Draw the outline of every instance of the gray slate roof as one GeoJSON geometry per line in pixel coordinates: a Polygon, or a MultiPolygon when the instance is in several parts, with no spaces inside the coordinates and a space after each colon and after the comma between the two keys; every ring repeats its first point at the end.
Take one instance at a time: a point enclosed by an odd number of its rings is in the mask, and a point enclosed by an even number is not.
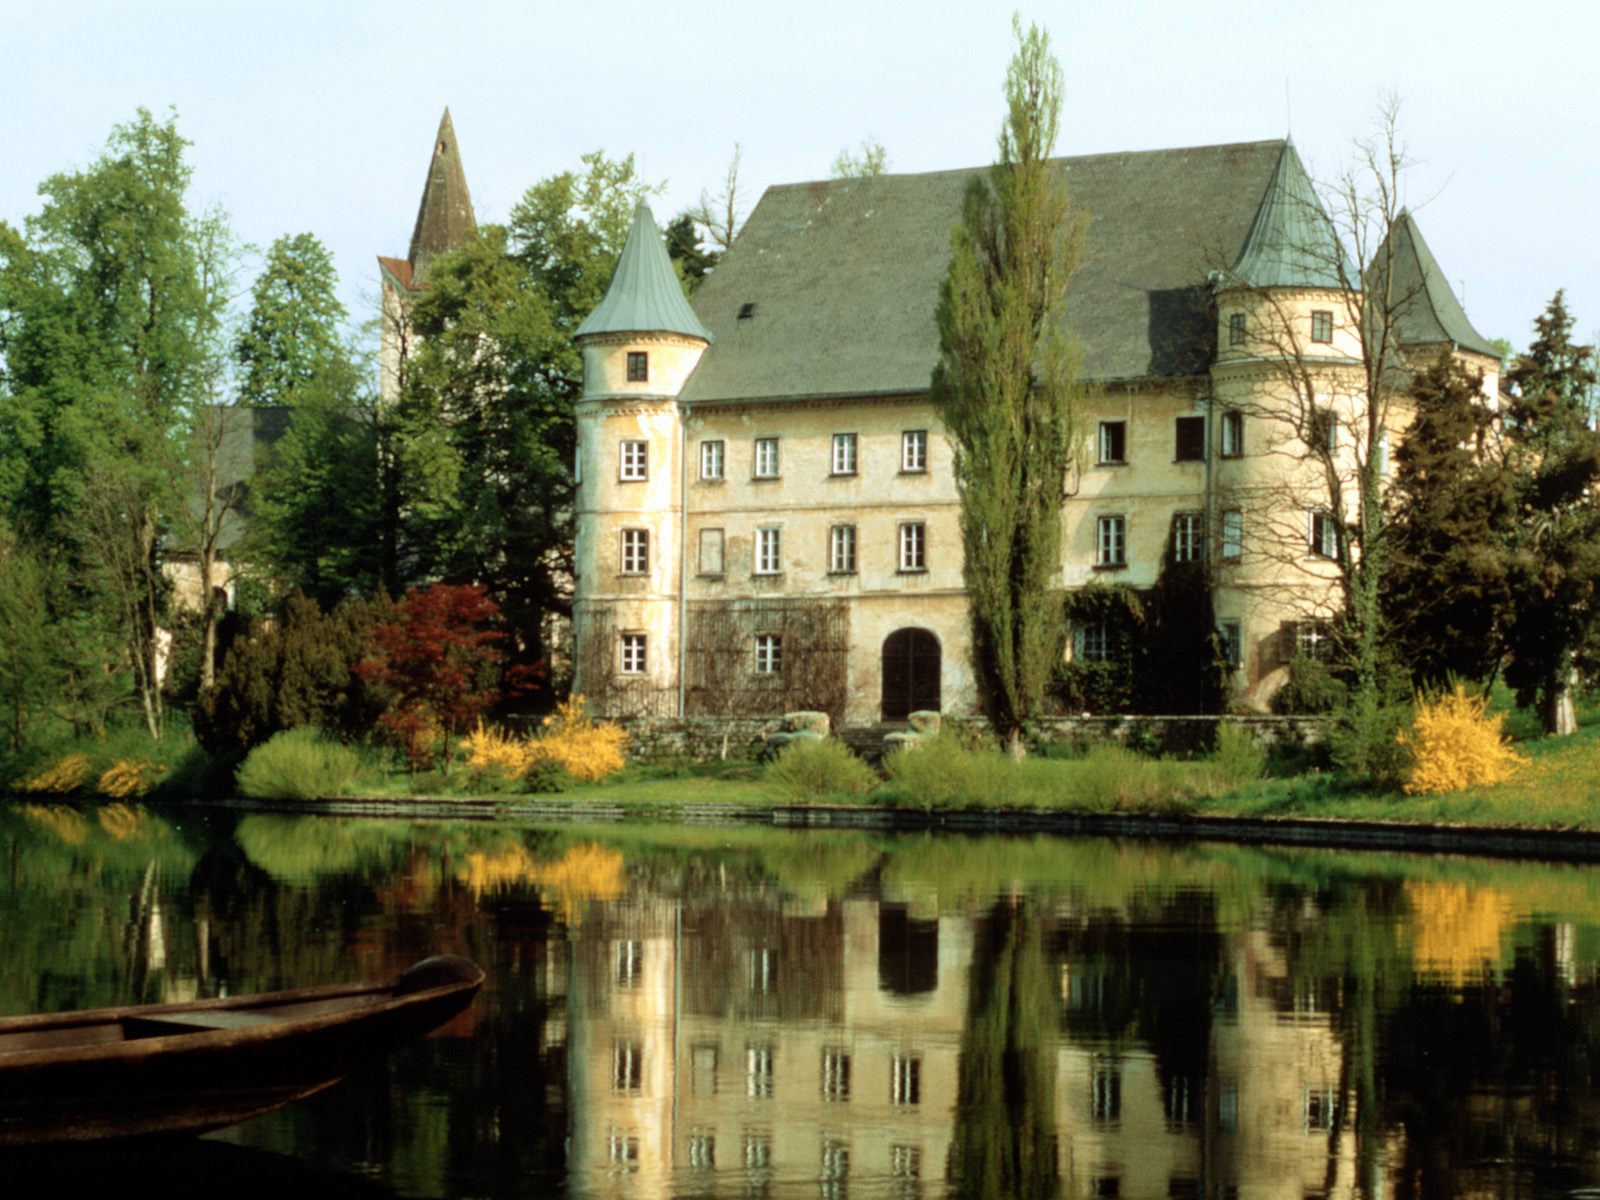
{"type": "Polygon", "coordinates": [[[450,113],[446,107],[438,129],[408,255],[412,271],[410,286],[419,288],[424,284],[428,265],[434,257],[467,242],[476,232],[475,217],[450,113]]]}
{"type": "Polygon", "coordinates": [[[1293,145],[1286,140],[1266,192],[1258,208],[1243,250],[1231,273],[1236,280],[1254,288],[1290,287],[1343,288],[1350,276],[1332,226],[1293,145]]]}
{"type": "Polygon", "coordinates": [[[648,205],[641,202],[605,296],[574,332],[576,337],[605,333],[638,332],[673,332],[712,340],[712,335],[696,316],[684,294],[648,205]]]}
{"type": "MultiPolygon", "coordinates": [[[[694,296],[693,310],[717,338],[684,388],[685,402],[926,391],[939,352],[934,312],[948,267],[950,238],[965,187],[985,167],[966,170],[784,185],[767,190],[736,241],[694,296]],[[754,302],[753,316],[740,321],[740,309],[754,302]]],[[[1087,256],[1069,291],[1066,320],[1082,344],[1084,374],[1091,380],[1186,376],[1208,370],[1216,337],[1206,277],[1236,263],[1287,144],[1277,140],[1186,149],[1062,158],[1074,204],[1088,213],[1087,256]]]]}
{"type": "MultiPolygon", "coordinates": [[[[1410,213],[1401,211],[1390,233],[1398,331],[1402,345],[1452,343],[1472,351],[1499,358],[1499,351],[1473,327],[1410,213]]],[[[1369,271],[1368,292],[1375,295],[1382,289],[1385,270],[1369,271]]],[[[1391,259],[1382,249],[1374,256],[1374,265],[1382,266],[1391,259]]]]}

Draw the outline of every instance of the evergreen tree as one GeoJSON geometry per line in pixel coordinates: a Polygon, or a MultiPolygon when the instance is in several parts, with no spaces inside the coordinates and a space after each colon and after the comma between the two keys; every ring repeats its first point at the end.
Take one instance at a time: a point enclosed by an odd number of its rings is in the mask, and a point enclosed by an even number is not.
{"type": "Polygon", "coordinates": [[[1413,378],[1410,393],[1416,413],[1396,454],[1397,469],[1389,497],[1388,568],[1384,579],[1383,612],[1392,647],[1417,686],[1439,686],[1452,677],[1481,681],[1494,677],[1503,651],[1508,585],[1505,541],[1513,515],[1511,479],[1490,443],[1495,416],[1481,396],[1482,375],[1469,373],[1455,359],[1443,354],[1413,378]]]}
{"type": "Polygon", "coordinates": [[[1036,710],[1062,652],[1060,611],[1061,501],[1079,434],[1075,390],[1076,362],[1059,325],[1065,289],[1080,256],[1081,238],[1060,170],[1049,161],[1058,130],[1062,75],[1045,33],[1032,26],[1025,35],[1017,22],[1018,50],[1009,67],[1005,89],[1008,107],[997,164],[969,185],[952,238],[952,258],[937,312],[942,355],[932,378],[931,397],[953,444],[972,627],[972,652],[981,701],[1014,754],[1021,752],[1020,727],[1036,710]]]}
{"type": "Polygon", "coordinates": [[[676,264],[691,291],[713,270],[720,255],[713,251],[706,250],[702,245],[698,228],[691,213],[684,212],[672,221],[664,231],[669,258],[676,264]]]}
{"type": "Polygon", "coordinates": [[[1573,320],[1559,290],[1535,323],[1537,338],[1506,376],[1515,390],[1508,412],[1509,467],[1516,482],[1517,526],[1511,541],[1510,569],[1514,595],[1509,633],[1511,660],[1506,673],[1522,704],[1537,703],[1546,732],[1565,734],[1576,729],[1571,693],[1574,676],[1600,668],[1600,500],[1600,437],[1590,425],[1590,404],[1597,385],[1594,347],[1572,342],[1573,320]]]}

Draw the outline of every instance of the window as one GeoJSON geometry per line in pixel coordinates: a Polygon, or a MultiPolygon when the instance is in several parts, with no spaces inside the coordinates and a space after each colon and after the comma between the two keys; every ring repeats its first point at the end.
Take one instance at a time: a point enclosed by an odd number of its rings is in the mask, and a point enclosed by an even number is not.
{"type": "Polygon", "coordinates": [[[920,572],[926,570],[926,527],[924,522],[909,522],[899,525],[899,571],[904,572],[920,572]]]}
{"type": "Polygon", "coordinates": [[[1334,515],[1325,510],[1307,510],[1307,537],[1310,550],[1313,555],[1336,560],[1339,552],[1339,527],[1334,515]]]}
{"type": "Polygon", "coordinates": [[[772,1099],[774,1082],[773,1063],[773,1048],[769,1045],[747,1047],[747,1097],[754,1099],[772,1099]]]}
{"type": "Polygon", "coordinates": [[[1200,561],[1204,556],[1204,518],[1202,513],[1180,513],[1175,515],[1173,525],[1173,554],[1175,562],[1189,562],[1200,561]]]}
{"type": "Polygon", "coordinates": [[[1118,630],[1110,623],[1096,623],[1077,626],[1074,631],[1074,656],[1083,662],[1106,662],[1115,660],[1119,654],[1121,641],[1118,630]]]}
{"type": "Polygon", "coordinates": [[[831,528],[829,544],[829,571],[833,574],[854,574],[856,570],[856,546],[857,540],[856,527],[852,525],[836,525],[831,528]]]}
{"type": "Polygon", "coordinates": [[[821,1093],[823,1101],[838,1102],[849,1101],[850,1095],[851,1061],[849,1055],[840,1050],[830,1049],[823,1051],[821,1071],[821,1093]]]}
{"type": "Polygon", "coordinates": [[[1221,514],[1222,535],[1221,548],[1221,556],[1225,559],[1239,559],[1242,555],[1243,523],[1241,510],[1224,510],[1221,514]]]}
{"type": "Polygon", "coordinates": [[[908,430],[902,434],[902,453],[901,472],[906,473],[918,473],[927,471],[927,430],[908,430]]]}
{"type": "Polygon", "coordinates": [[[639,1168],[639,1139],[634,1136],[628,1136],[618,1133],[611,1133],[608,1139],[608,1154],[613,1173],[622,1174],[636,1173],[639,1168]]]}
{"type": "Polygon", "coordinates": [[[846,1195],[846,1183],[849,1172],[849,1150],[842,1142],[832,1139],[823,1142],[821,1157],[819,1194],[822,1200],[843,1200],[846,1195]]]}
{"type": "Polygon", "coordinates": [[[1339,424],[1336,412],[1326,408],[1314,407],[1311,416],[1308,443],[1312,449],[1331,453],[1339,449],[1339,424]]]}
{"type": "Polygon", "coordinates": [[[701,467],[700,472],[702,480],[723,480],[725,471],[725,442],[721,440],[709,440],[701,442],[701,467]]]}
{"type": "Polygon", "coordinates": [[[693,1094],[708,1096],[716,1094],[719,1047],[715,1044],[706,1043],[694,1045],[691,1050],[691,1090],[693,1094]]]}
{"type": "Polygon", "coordinates": [[[690,1169],[697,1171],[708,1171],[715,1169],[715,1136],[708,1132],[697,1132],[690,1135],[688,1144],[690,1169]]]}
{"type": "Polygon", "coordinates": [[[1182,416],[1175,420],[1175,461],[1202,461],[1205,456],[1205,418],[1201,416],[1182,416]]]}
{"type": "Polygon", "coordinates": [[[725,543],[724,530],[720,528],[706,528],[699,531],[699,574],[709,576],[720,576],[724,574],[724,549],[725,543]]]}
{"type": "Polygon", "coordinates": [[[920,1103],[920,1086],[921,1060],[919,1056],[901,1055],[897,1054],[893,1057],[891,1067],[891,1103],[897,1105],[916,1105],[920,1103]]]}
{"type": "Polygon", "coordinates": [[[1326,623],[1319,621],[1302,621],[1295,624],[1295,648],[1298,655],[1306,658],[1320,660],[1325,658],[1331,643],[1331,633],[1326,623]]]}
{"type": "Polygon", "coordinates": [[[620,480],[625,481],[641,481],[647,479],[647,454],[648,442],[641,440],[623,440],[620,444],[620,480]]]}
{"type": "Polygon", "coordinates": [[[648,381],[648,352],[628,352],[626,361],[627,381],[631,383],[640,383],[648,381]]]}
{"type": "Polygon", "coordinates": [[[832,440],[831,475],[854,475],[857,470],[857,435],[853,433],[835,433],[832,440]]]}
{"type": "Polygon", "coordinates": [[[647,635],[640,633],[623,633],[621,637],[621,674],[644,674],[646,670],[647,635]]]}
{"type": "Polygon", "coordinates": [[[1120,1068],[1116,1063],[1097,1060],[1092,1064],[1091,1079],[1091,1115],[1096,1122],[1109,1123],[1120,1120],[1121,1102],[1121,1083],[1120,1068]]]}
{"type": "Polygon", "coordinates": [[[1246,318],[1244,313],[1234,313],[1229,315],[1229,346],[1238,346],[1244,344],[1246,337],[1246,318]]]}
{"type": "Polygon", "coordinates": [[[1098,462],[1103,465],[1112,464],[1122,464],[1126,462],[1126,421],[1104,421],[1099,423],[1098,440],[1098,462]]]}
{"type": "Polygon", "coordinates": [[[761,437],[754,440],[754,477],[758,479],[778,478],[779,472],[779,439],[775,437],[761,437]]]}
{"type": "Polygon", "coordinates": [[[760,994],[769,994],[774,990],[777,964],[776,951],[769,947],[754,949],[750,955],[750,987],[753,992],[760,994]]]}
{"type": "Polygon", "coordinates": [[[1121,567],[1126,565],[1126,518],[1120,514],[1097,517],[1097,536],[1096,565],[1100,567],[1121,567]]]}
{"type": "Polygon", "coordinates": [[[613,1090],[617,1092],[630,1093],[638,1093],[642,1087],[642,1049],[637,1043],[630,1041],[614,1042],[613,1055],[613,1090]]]}
{"type": "MultiPolygon", "coordinates": [[[[919,1180],[921,1176],[921,1147],[897,1144],[890,1147],[890,1173],[892,1178],[903,1181],[912,1181],[919,1180]]],[[[900,1194],[917,1194],[909,1189],[902,1189],[900,1194]]]]}
{"type": "Polygon", "coordinates": [[[632,990],[638,987],[642,979],[642,943],[634,939],[620,939],[614,942],[616,987],[621,990],[632,990]]]}
{"type": "Polygon", "coordinates": [[[1332,1128],[1335,1100],[1334,1089],[1325,1087],[1323,1088],[1307,1088],[1304,1095],[1305,1130],[1309,1133],[1326,1131],[1332,1128]]]}
{"type": "Polygon", "coordinates": [[[1181,1131],[1183,1127],[1194,1125],[1198,1118],[1198,1107],[1200,1088],[1197,1081],[1182,1075],[1173,1075],[1166,1078],[1162,1084],[1164,1118],[1171,1132],[1181,1131]]]}
{"type": "Polygon", "coordinates": [[[747,1132],[743,1141],[744,1167],[752,1178],[752,1183],[763,1184],[769,1174],[771,1150],[770,1135],[764,1132],[747,1132]]]}
{"type": "Polygon", "coordinates": [[[759,575],[779,574],[781,570],[781,529],[773,527],[763,527],[756,530],[755,557],[755,573],[759,575]]]}
{"type": "Polygon", "coordinates": [[[1331,311],[1312,311],[1311,316],[1311,340],[1315,343],[1332,343],[1333,315],[1331,311]]]}
{"type": "Polygon", "coordinates": [[[760,675],[778,675],[781,670],[781,637],[776,634],[757,634],[755,640],[755,672],[760,675]]]}
{"type": "Polygon", "coordinates": [[[1235,618],[1219,622],[1217,629],[1223,659],[1227,666],[1233,669],[1239,668],[1243,664],[1241,622],[1235,618]]]}
{"type": "Polygon", "coordinates": [[[621,574],[638,575],[647,573],[649,568],[649,531],[640,529],[623,529],[621,533],[621,574]]]}
{"type": "Polygon", "coordinates": [[[1237,1079],[1228,1078],[1221,1081],[1218,1098],[1218,1132],[1232,1133],[1237,1131],[1238,1125],[1239,1092],[1237,1079]]]}
{"type": "Polygon", "coordinates": [[[1220,452],[1223,457],[1238,457],[1244,453],[1244,420],[1242,412],[1228,411],[1221,415],[1221,441],[1220,452]]]}

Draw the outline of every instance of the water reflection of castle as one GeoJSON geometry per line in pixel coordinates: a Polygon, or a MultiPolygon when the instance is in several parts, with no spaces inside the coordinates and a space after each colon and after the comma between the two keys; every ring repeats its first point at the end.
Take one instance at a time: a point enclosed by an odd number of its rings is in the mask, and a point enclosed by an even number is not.
{"type": "MultiPolygon", "coordinates": [[[[986,917],[941,914],[864,898],[806,904],[745,897],[715,906],[658,899],[603,906],[574,943],[569,1002],[570,1179],[581,1194],[632,1196],[788,1193],[844,1198],[854,1177],[878,1196],[942,1196],[953,1143],[963,1037],[968,1030],[974,954],[986,917]]],[[[1055,1158],[1063,1196],[1331,1199],[1357,1190],[1353,1103],[1340,1083],[1341,1046],[1316,984],[1290,984],[1284,953],[1265,932],[1212,937],[1204,965],[1185,961],[1204,932],[1156,931],[1172,944],[1144,947],[1152,978],[1129,981],[1125,946],[1103,947],[1101,926],[1057,903],[1042,915],[1060,1034],[1053,1038],[1055,1158]],[[1157,989],[1170,1028],[1128,1038],[1121,1002],[1130,988],[1157,989]],[[1205,974],[1186,998],[1184,972],[1197,965],[1205,974]]]]}

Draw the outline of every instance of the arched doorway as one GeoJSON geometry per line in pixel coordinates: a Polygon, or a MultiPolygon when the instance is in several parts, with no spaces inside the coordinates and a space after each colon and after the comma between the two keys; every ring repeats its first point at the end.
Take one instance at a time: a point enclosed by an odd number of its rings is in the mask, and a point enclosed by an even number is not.
{"type": "Polygon", "coordinates": [[[939,640],[925,629],[905,628],[891,633],[882,645],[882,721],[904,721],[911,712],[922,710],[938,711],[940,706],[941,654],[939,640]]]}

